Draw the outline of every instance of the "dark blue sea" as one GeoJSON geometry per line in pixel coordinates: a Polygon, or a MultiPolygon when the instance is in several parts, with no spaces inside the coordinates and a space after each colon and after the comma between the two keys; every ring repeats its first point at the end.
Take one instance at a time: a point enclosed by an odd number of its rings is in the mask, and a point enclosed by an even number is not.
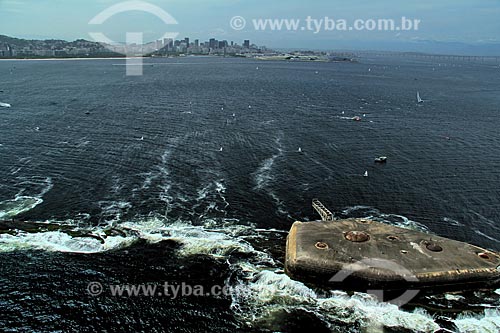
{"type": "Polygon", "coordinates": [[[146,59],[143,77],[125,76],[124,60],[0,61],[0,101],[13,106],[0,109],[0,220],[52,223],[72,232],[52,228],[36,233],[16,231],[0,234],[0,332],[302,332],[307,329],[319,332],[433,332],[442,327],[458,332],[498,332],[500,325],[500,291],[469,290],[456,294],[423,295],[412,304],[402,308],[376,301],[366,294],[324,290],[289,279],[283,272],[285,238],[292,222],[318,220],[310,202],[317,197],[339,217],[367,217],[500,251],[500,63],[381,57],[360,59],[357,63],[318,63],[280,62],[214,57],[146,59]],[[115,297],[105,287],[111,284],[161,284],[165,282],[206,286],[228,285],[232,291],[224,295],[169,297],[115,297]],[[87,290],[89,282],[100,282],[106,289],[100,296],[91,296],[87,290]],[[386,165],[373,164],[375,157],[388,156],[386,165]],[[417,105],[416,92],[425,100],[417,105]]]}

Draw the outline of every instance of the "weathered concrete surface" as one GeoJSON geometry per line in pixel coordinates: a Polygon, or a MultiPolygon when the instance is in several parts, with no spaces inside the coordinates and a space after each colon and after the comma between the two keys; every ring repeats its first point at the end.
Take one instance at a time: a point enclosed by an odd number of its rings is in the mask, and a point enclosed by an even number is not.
{"type": "Polygon", "coordinates": [[[295,279],[350,290],[366,290],[366,288],[382,288],[396,290],[411,287],[422,289],[462,289],[467,286],[484,287],[492,287],[500,284],[500,256],[496,253],[465,243],[364,219],[351,219],[328,222],[294,222],[287,239],[285,268],[288,275],[295,279]]]}

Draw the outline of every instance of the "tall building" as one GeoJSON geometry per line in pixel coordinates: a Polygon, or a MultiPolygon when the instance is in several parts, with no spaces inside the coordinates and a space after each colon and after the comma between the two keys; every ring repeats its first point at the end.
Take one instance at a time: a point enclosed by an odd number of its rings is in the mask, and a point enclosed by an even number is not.
{"type": "Polygon", "coordinates": [[[197,39],[195,39],[194,43],[194,47],[197,48],[199,47],[199,40],[197,39]]]}
{"type": "Polygon", "coordinates": [[[187,46],[188,48],[190,44],[190,38],[186,37],[184,40],[184,41],[187,46]]]}
{"type": "Polygon", "coordinates": [[[212,50],[213,49],[217,48],[218,44],[217,40],[215,38],[211,38],[209,41],[209,46],[212,50]]]}
{"type": "Polygon", "coordinates": [[[228,42],[225,40],[223,41],[219,41],[219,49],[222,49],[228,46],[228,42]]]}
{"type": "Polygon", "coordinates": [[[247,49],[251,48],[250,47],[250,40],[244,40],[243,47],[247,49]]]}

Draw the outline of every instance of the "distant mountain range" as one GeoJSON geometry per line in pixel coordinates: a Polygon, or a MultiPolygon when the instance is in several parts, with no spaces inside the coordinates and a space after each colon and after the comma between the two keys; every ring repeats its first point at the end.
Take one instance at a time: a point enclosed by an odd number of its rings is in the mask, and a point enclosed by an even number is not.
{"type": "MultiPolygon", "coordinates": [[[[452,41],[441,41],[420,39],[408,40],[321,40],[299,40],[296,44],[308,45],[308,49],[319,50],[338,50],[361,51],[380,51],[403,52],[413,52],[430,54],[449,55],[474,56],[500,56],[500,43],[494,42],[481,42],[471,43],[452,41]]],[[[278,41],[274,49],[296,49],[288,47],[282,42],[278,41]]]]}
{"type": "Polygon", "coordinates": [[[10,37],[4,35],[0,35],[0,57],[8,58],[13,57],[82,57],[105,56],[115,56],[118,54],[111,52],[102,45],[96,42],[93,42],[81,39],[70,42],[62,40],[51,39],[47,40],[30,40],[10,37]]]}
{"type": "Polygon", "coordinates": [[[367,43],[359,43],[363,47],[377,50],[381,50],[405,52],[413,52],[450,55],[477,56],[500,56],[500,44],[492,42],[482,42],[470,43],[454,41],[442,41],[419,39],[408,41],[391,41],[367,43]]]}
{"type": "Polygon", "coordinates": [[[79,39],[75,41],[70,42],[63,40],[52,39],[46,40],[30,40],[11,37],[3,35],[0,35],[0,44],[8,44],[14,47],[20,48],[33,46],[36,47],[84,47],[82,46],[91,47],[95,47],[99,48],[103,47],[98,43],[89,41],[83,39],[79,39]]]}

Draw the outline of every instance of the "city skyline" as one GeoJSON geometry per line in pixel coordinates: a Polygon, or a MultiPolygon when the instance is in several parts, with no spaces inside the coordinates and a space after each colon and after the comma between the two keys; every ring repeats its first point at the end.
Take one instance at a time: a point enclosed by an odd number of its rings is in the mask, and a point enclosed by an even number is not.
{"type": "MultiPolygon", "coordinates": [[[[296,0],[289,1],[286,5],[258,0],[244,2],[232,0],[195,1],[163,0],[151,0],[147,2],[160,7],[176,18],[178,23],[173,30],[178,31],[182,35],[197,39],[210,35],[219,40],[235,40],[252,39],[259,44],[275,48],[329,49],[335,48],[348,49],[380,49],[408,51],[421,49],[425,43],[425,51],[443,52],[452,44],[464,44],[482,47],[500,43],[497,32],[500,31],[500,24],[497,19],[500,9],[500,4],[491,0],[468,1],[462,0],[456,1],[446,0],[437,4],[433,1],[427,0],[402,4],[393,0],[385,0],[380,2],[362,1],[351,3],[319,0],[312,5],[296,0]],[[323,19],[326,15],[336,18],[354,19],[387,18],[396,19],[404,16],[421,20],[421,28],[417,31],[396,32],[392,31],[324,31],[318,34],[306,31],[257,31],[252,28],[252,20],[261,18],[304,19],[309,16],[323,19]],[[242,31],[231,29],[230,20],[237,15],[246,18],[247,26],[242,31]]],[[[69,40],[84,39],[91,40],[89,34],[92,30],[88,23],[96,15],[110,6],[122,2],[114,0],[65,1],[55,0],[1,0],[0,5],[1,16],[0,29],[3,34],[23,38],[47,39],[51,38],[69,40]]],[[[114,40],[121,41],[125,40],[125,31],[140,31],[144,33],[144,40],[159,40],[165,31],[165,24],[149,13],[131,12],[118,15],[102,25],[103,33],[114,40]]]]}
{"type": "Polygon", "coordinates": [[[250,40],[246,39],[242,41],[241,45],[237,42],[212,38],[205,40],[193,39],[186,37],[179,39],[166,38],[144,43],[139,45],[132,43],[117,45],[111,45],[83,39],[79,39],[74,41],[68,41],[52,39],[40,40],[35,39],[31,40],[19,39],[7,36],[0,35],[0,58],[21,57],[65,57],[94,56],[114,53],[131,55],[130,52],[139,52],[135,55],[166,55],[175,54],[224,55],[251,54],[260,53],[266,49],[265,47],[252,44],[250,40]]]}

